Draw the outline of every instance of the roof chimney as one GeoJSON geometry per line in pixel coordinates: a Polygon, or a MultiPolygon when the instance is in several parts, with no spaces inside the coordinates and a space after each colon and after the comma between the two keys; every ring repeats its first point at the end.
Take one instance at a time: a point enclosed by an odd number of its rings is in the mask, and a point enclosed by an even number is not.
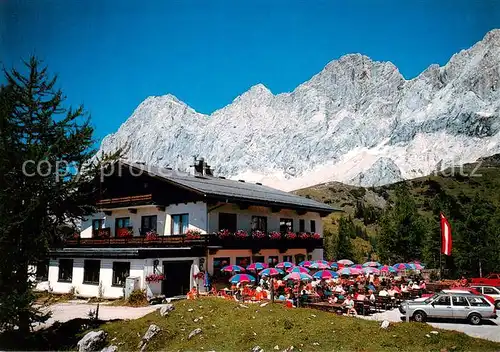
{"type": "Polygon", "coordinates": [[[194,160],[194,164],[190,166],[194,167],[194,175],[197,176],[213,176],[213,171],[210,167],[205,161],[203,157],[202,157],[198,159],[195,155],[194,160]]]}

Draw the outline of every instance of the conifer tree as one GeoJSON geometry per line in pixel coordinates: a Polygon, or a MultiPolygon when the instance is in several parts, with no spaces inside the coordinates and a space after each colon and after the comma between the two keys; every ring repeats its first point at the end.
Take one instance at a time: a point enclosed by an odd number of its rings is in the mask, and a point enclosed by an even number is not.
{"type": "Polygon", "coordinates": [[[0,90],[0,253],[0,330],[16,329],[23,334],[28,333],[33,323],[42,322],[49,317],[34,307],[33,278],[29,266],[47,258],[49,246],[61,240],[64,227],[74,226],[75,222],[95,211],[93,204],[98,189],[96,181],[102,165],[117,158],[121,151],[95,162],[89,163],[95,152],[92,148],[94,142],[92,138],[93,130],[89,122],[89,117],[81,106],[75,109],[67,106],[62,91],[56,88],[56,77],[52,77],[35,57],[24,63],[24,74],[18,70],[4,71],[6,83],[0,90]]]}

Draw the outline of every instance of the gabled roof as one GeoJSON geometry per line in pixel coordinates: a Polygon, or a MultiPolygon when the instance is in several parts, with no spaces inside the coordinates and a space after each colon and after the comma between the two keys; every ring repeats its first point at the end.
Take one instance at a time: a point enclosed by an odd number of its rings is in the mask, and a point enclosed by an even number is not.
{"type": "Polygon", "coordinates": [[[228,201],[240,201],[285,208],[299,209],[307,211],[313,211],[323,213],[329,213],[342,210],[330,207],[326,204],[290,193],[259,184],[244,182],[209,176],[195,176],[164,168],[141,164],[120,161],[121,163],[141,170],[148,174],[165,180],[171,183],[198,193],[203,195],[208,198],[226,199],[228,201]]]}

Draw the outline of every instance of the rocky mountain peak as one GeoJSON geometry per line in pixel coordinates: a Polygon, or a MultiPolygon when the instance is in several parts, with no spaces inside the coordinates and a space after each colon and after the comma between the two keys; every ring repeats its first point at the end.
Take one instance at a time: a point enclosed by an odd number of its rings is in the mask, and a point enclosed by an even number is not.
{"type": "Polygon", "coordinates": [[[444,165],[470,162],[500,152],[500,30],[493,30],[472,47],[453,56],[445,66],[431,65],[417,77],[406,81],[392,62],[377,62],[361,54],[346,55],[327,64],[323,70],[291,92],[274,95],[262,84],[257,84],[239,96],[230,104],[209,115],[200,114],[172,95],[146,98],[117,132],[104,138],[101,149],[112,150],[127,142],[130,146],[129,158],[163,166],[174,166],[182,170],[188,170],[193,155],[203,156],[219,175],[258,182],[289,190],[329,181],[340,181],[355,184],[376,185],[431,173],[440,160],[444,165]]]}

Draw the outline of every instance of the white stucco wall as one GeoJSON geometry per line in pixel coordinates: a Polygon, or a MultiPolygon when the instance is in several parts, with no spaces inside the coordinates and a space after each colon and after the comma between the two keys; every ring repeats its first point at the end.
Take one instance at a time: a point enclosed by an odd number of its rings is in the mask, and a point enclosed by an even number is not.
{"type": "Polygon", "coordinates": [[[134,207],[138,212],[132,213],[126,208],[120,208],[112,210],[110,215],[106,215],[102,212],[97,213],[82,222],[81,229],[81,238],[92,238],[92,220],[97,219],[104,219],[103,228],[109,227],[111,230],[111,237],[115,237],[115,220],[118,218],[130,217],[130,224],[133,228],[134,236],[140,236],[141,216],[157,215],[157,233],[160,235],[171,235],[171,215],[189,213],[189,228],[201,231],[202,233],[206,233],[207,213],[206,203],[202,202],[172,205],[166,207],[165,211],[161,211],[155,206],[146,206],[134,207]]]}
{"type": "MultiPolygon", "coordinates": [[[[49,285],[53,293],[69,293],[74,286],[76,296],[87,297],[97,297],[99,293],[99,285],[83,284],[84,266],[84,258],[73,258],[73,274],[71,283],[62,282],[58,282],[59,268],[59,260],[51,260],[49,268],[49,285]]],[[[141,287],[144,288],[142,284],[144,281],[144,259],[113,259],[105,258],[95,260],[100,260],[100,281],[102,284],[103,298],[119,298],[123,296],[123,287],[112,287],[112,272],[113,262],[130,262],[130,276],[140,278],[141,287]]]]}
{"type": "Polygon", "coordinates": [[[322,235],[323,231],[322,218],[318,213],[312,212],[308,212],[303,215],[299,215],[296,211],[292,210],[284,209],[276,213],[272,213],[271,209],[267,207],[250,206],[248,209],[240,209],[236,204],[226,204],[215,209],[209,213],[209,229],[211,233],[219,231],[219,213],[233,213],[237,214],[237,229],[247,231],[251,231],[251,222],[252,216],[267,216],[267,228],[268,232],[280,230],[280,218],[291,218],[293,221],[293,228],[294,232],[299,232],[299,219],[305,219],[305,232],[311,232],[310,220],[315,220],[316,224],[316,232],[322,235]]]}

